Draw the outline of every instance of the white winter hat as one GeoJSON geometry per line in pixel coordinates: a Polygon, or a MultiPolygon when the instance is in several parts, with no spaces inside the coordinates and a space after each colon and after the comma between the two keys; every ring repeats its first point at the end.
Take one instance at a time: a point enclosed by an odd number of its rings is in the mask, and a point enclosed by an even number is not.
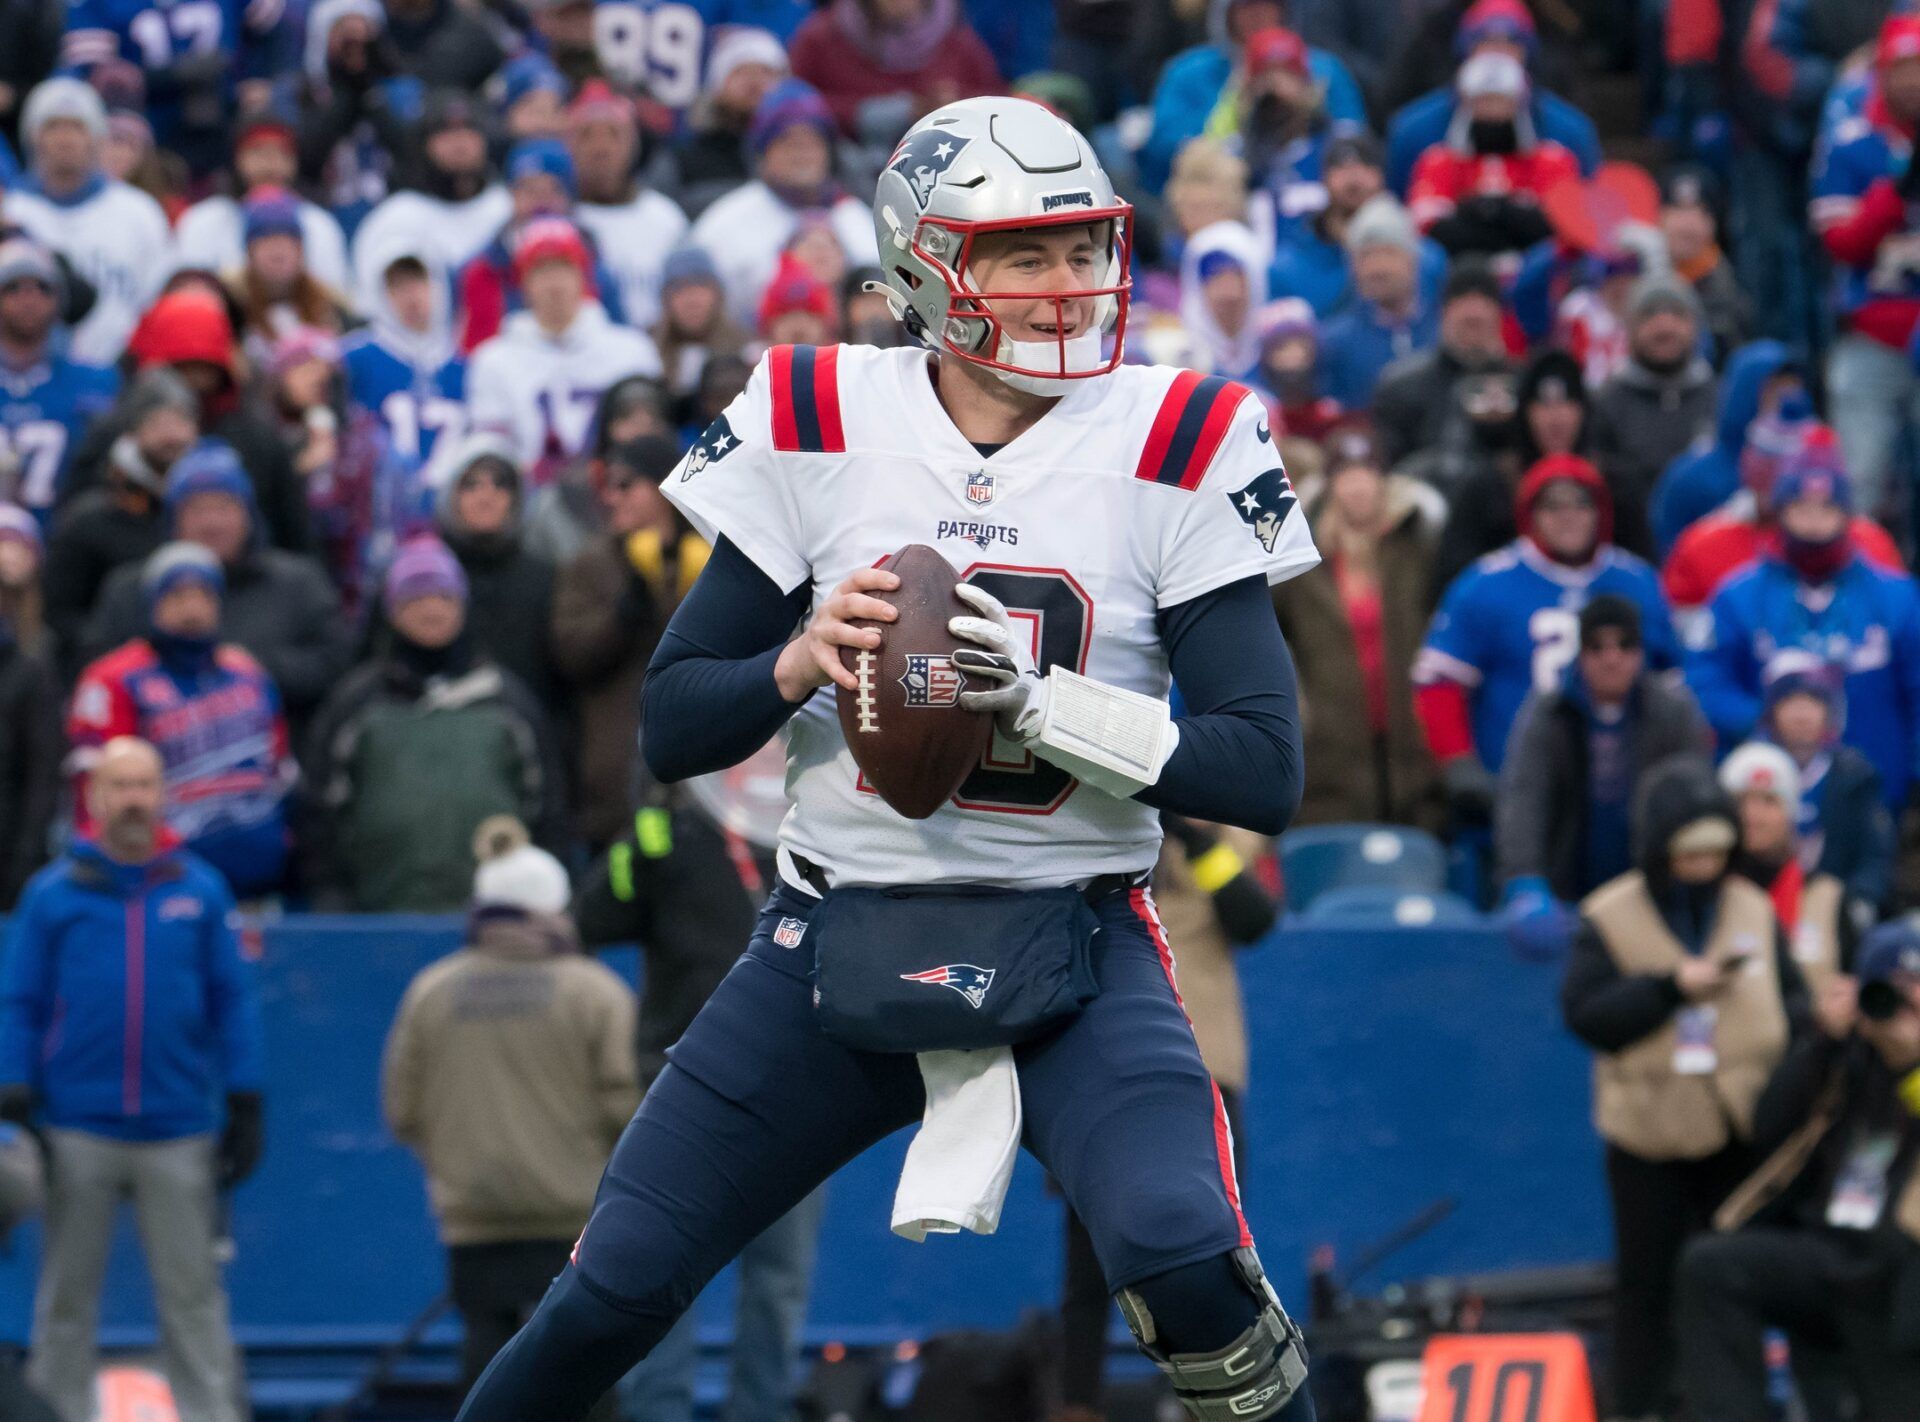
{"type": "Polygon", "coordinates": [[[104,103],[97,91],[77,78],[62,76],[47,79],[30,91],[22,110],[21,133],[27,145],[31,147],[45,123],[55,119],[73,119],[82,123],[97,142],[105,139],[107,132],[107,116],[104,103]]]}
{"type": "Polygon", "coordinates": [[[726,28],[714,42],[708,61],[705,79],[706,92],[716,91],[737,68],[750,63],[762,64],[782,74],[788,71],[788,54],[778,38],[768,30],[749,26],[726,28]]]}
{"type": "Polygon", "coordinates": [[[473,899],[476,906],[510,907],[531,913],[564,914],[572,897],[568,873],[555,857],[531,843],[525,827],[511,815],[496,815],[484,820],[475,832],[475,850],[479,863],[474,876],[473,899]]]}
{"type": "Polygon", "coordinates": [[[1750,741],[1736,748],[1720,766],[1719,777],[1722,787],[1731,795],[1737,798],[1750,792],[1770,792],[1791,811],[1798,806],[1800,795],[1798,770],[1791,756],[1782,748],[1766,742],[1750,741]]]}
{"type": "Polygon", "coordinates": [[[1517,99],[1525,98],[1529,90],[1526,72],[1521,62],[1510,54],[1490,52],[1476,55],[1465,63],[1458,72],[1456,86],[1459,95],[1466,99],[1487,96],[1502,96],[1517,99]]]}

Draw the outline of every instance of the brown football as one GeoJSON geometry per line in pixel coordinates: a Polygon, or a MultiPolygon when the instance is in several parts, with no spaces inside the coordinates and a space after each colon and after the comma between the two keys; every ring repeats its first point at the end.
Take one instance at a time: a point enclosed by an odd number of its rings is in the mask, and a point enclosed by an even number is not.
{"type": "Polygon", "coordinates": [[[947,628],[951,617],[978,615],[954,594],[958,576],[939,552],[925,545],[912,543],[877,565],[898,575],[902,585],[890,594],[872,594],[895,605],[899,615],[894,623],[856,622],[880,629],[883,641],[878,649],[840,648],[842,663],[858,680],[860,691],[837,690],[840,726],[866,783],[903,817],[924,820],[944,804],[981,760],[991,739],[992,716],[962,708],[957,697],[967,684],[949,656],[961,644],[947,628]]]}

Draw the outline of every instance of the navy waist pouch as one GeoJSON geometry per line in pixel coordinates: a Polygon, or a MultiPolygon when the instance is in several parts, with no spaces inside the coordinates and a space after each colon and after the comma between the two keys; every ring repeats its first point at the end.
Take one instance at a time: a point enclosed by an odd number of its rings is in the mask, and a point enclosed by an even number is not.
{"type": "Polygon", "coordinates": [[[828,892],[810,915],[817,1017],[828,1037],[859,1050],[900,1053],[1007,1046],[1026,1040],[1076,1015],[1097,994],[1090,949],[1099,921],[1079,890],[1068,888],[1016,892],[983,884],[834,889],[828,892]]]}

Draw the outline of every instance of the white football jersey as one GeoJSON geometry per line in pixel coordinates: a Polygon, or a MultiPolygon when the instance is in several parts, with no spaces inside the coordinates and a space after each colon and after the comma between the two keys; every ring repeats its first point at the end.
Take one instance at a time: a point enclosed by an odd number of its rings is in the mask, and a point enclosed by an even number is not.
{"type": "Polygon", "coordinates": [[[5,214],[37,241],[64,256],[97,291],[90,314],[71,331],[69,354],[81,362],[110,368],[120,359],[143,311],[156,296],[168,270],[169,226],[164,210],[147,192],[110,178],[88,188],[71,200],[57,201],[36,193],[18,190],[6,195],[5,214]]]}
{"type": "Polygon", "coordinates": [[[508,315],[499,334],[480,344],[470,359],[466,381],[467,415],[472,428],[495,430],[511,438],[525,471],[535,483],[546,483],[557,465],[585,450],[604,390],[629,375],[660,376],[662,367],[656,346],[646,334],[612,322],[598,302],[588,300],[563,335],[549,336],[527,310],[508,315]]]}
{"type": "MultiPolygon", "coordinates": [[[[1080,381],[1027,433],[984,458],[958,431],[937,399],[924,349],[776,347],[665,485],[665,492],[709,539],[724,534],[785,591],[810,583],[816,609],[846,576],[913,542],[932,545],[967,579],[988,589],[1031,634],[1040,669],[1056,664],[1134,691],[1165,698],[1171,681],[1155,613],[1251,575],[1277,582],[1313,567],[1319,558],[1285,475],[1261,402],[1240,384],[1165,367],[1123,367],[1108,376],[1080,381]]],[[[1107,794],[999,740],[947,806],[921,822],[903,819],[862,783],[826,688],[789,721],[787,790],[794,806],[782,827],[782,845],[822,866],[833,885],[977,882],[1035,889],[1151,867],[1160,841],[1157,810],[1107,794]]]]}

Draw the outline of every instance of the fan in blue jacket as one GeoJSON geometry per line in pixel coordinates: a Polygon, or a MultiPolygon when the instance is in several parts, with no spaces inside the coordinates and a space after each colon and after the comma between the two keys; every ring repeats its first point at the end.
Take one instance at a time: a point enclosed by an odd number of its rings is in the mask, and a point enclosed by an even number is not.
{"type": "Polygon", "coordinates": [[[226,1122],[220,1148],[221,1179],[229,1185],[251,1172],[261,1148],[262,1027],[257,991],[239,950],[232,896],[216,871],[179,845],[161,821],[162,783],[158,754],[143,741],[126,737],[107,746],[91,778],[89,797],[99,836],[80,840],[33,878],[9,922],[0,974],[0,1117],[129,1142],[156,1142],[212,1133],[226,1122]]]}
{"type": "Polygon", "coordinates": [[[1718,413],[1713,439],[1688,450],[1670,463],[1655,485],[1650,512],[1656,546],[1663,560],[1688,526],[1717,510],[1741,488],[1741,462],[1750,428],[1760,415],[1778,410],[1790,398],[1805,404],[1804,375],[1789,348],[1776,340],[1756,340],[1743,346],[1730,357],[1721,378],[1718,413]]]}
{"type": "Polygon", "coordinates": [[[1710,623],[1700,647],[1689,652],[1686,675],[1722,746],[1732,746],[1753,734],[1761,715],[1765,668],[1783,651],[1799,648],[1836,664],[1843,670],[1846,719],[1843,740],[1870,759],[1880,774],[1882,799],[1896,816],[1904,806],[1920,754],[1920,589],[1908,575],[1881,571],[1856,555],[1846,533],[1853,501],[1847,476],[1835,470],[1794,468],[1784,472],[1774,488],[1780,523],[1780,545],[1724,585],[1710,605],[1710,623]]]}
{"type": "MultiPolygon", "coordinates": [[[[1190,48],[1167,61],[1152,98],[1153,125],[1137,159],[1141,179],[1155,192],[1165,187],[1176,153],[1185,142],[1201,134],[1240,62],[1241,45],[1252,33],[1284,24],[1286,16],[1283,0],[1210,0],[1208,27],[1210,42],[1190,48]]],[[[1323,106],[1329,120],[1365,126],[1366,116],[1361,90],[1343,61],[1327,50],[1308,48],[1310,77],[1321,87],[1323,106]]]]}

